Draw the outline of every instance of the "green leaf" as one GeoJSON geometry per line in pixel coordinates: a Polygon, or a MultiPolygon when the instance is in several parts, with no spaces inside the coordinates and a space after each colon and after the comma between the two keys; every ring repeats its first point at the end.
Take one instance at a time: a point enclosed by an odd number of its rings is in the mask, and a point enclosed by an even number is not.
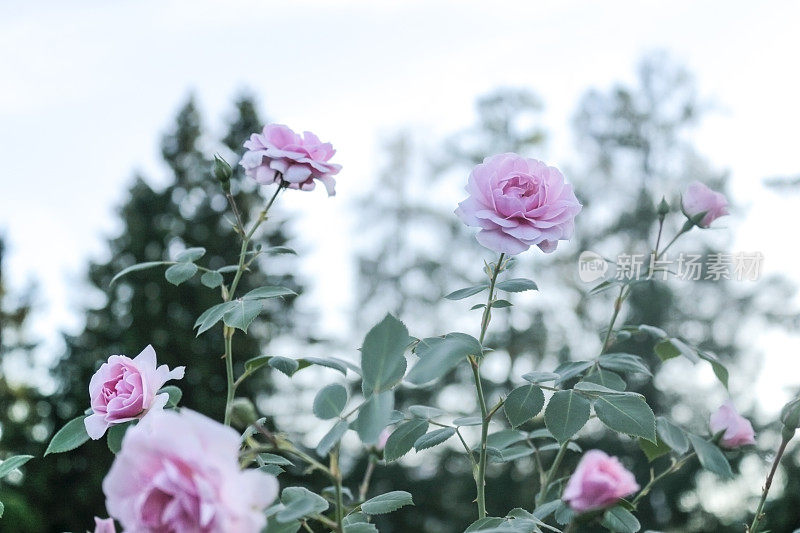
{"type": "Polygon", "coordinates": [[[582,428],[589,419],[590,415],[590,401],[572,390],[562,390],[554,393],[549,402],[545,411],[545,424],[552,434],[560,443],[564,443],[582,428]]]}
{"type": "Polygon", "coordinates": [[[399,425],[392,433],[387,440],[384,450],[384,458],[387,463],[397,460],[411,450],[418,438],[424,435],[428,428],[428,424],[427,420],[417,419],[413,419],[399,425]]]}
{"type": "Polygon", "coordinates": [[[668,337],[668,335],[663,329],[649,325],[643,324],[638,326],[638,331],[645,333],[653,337],[658,339],[662,339],[668,337]]]}
{"type": "Polygon", "coordinates": [[[29,461],[34,456],[30,455],[17,455],[0,462],[0,479],[6,476],[29,461]]]}
{"type": "MultiPolygon", "coordinates": [[[[276,515],[268,517],[266,528],[261,533],[297,533],[301,526],[300,520],[292,520],[285,523],[278,522],[276,515]]],[[[282,507],[280,504],[274,507],[282,507]]]]}
{"type": "Polygon", "coordinates": [[[729,377],[727,368],[721,363],[716,355],[712,353],[703,351],[697,351],[700,358],[710,363],[715,375],[725,388],[728,389],[728,379],[729,377]]]}
{"type": "Polygon", "coordinates": [[[362,442],[369,445],[376,443],[382,431],[389,424],[394,406],[394,392],[390,390],[372,396],[360,407],[356,422],[356,428],[359,436],[362,442]]]}
{"type": "Polygon", "coordinates": [[[183,394],[180,388],[174,385],[168,385],[161,388],[158,392],[158,394],[167,393],[169,397],[168,401],[166,405],[169,407],[177,407],[178,404],[183,394]]]}
{"type": "Polygon", "coordinates": [[[66,423],[53,437],[45,452],[45,456],[52,453],[61,453],[73,450],[89,440],[89,436],[86,431],[84,423],[85,416],[79,416],[66,423]]]}
{"type": "Polygon", "coordinates": [[[679,339],[675,338],[667,338],[655,344],[654,349],[656,354],[663,361],[682,355],[691,361],[695,363],[699,361],[698,353],[691,347],[679,339]]]}
{"type": "Polygon", "coordinates": [[[703,468],[712,472],[723,478],[728,479],[733,477],[733,473],[727,459],[721,450],[714,444],[696,435],[689,433],[688,437],[694,449],[703,468]]]}
{"type": "Polygon", "coordinates": [[[245,362],[245,371],[249,373],[255,372],[258,369],[268,364],[270,359],[274,356],[261,355],[250,359],[245,362]]]}
{"type": "Polygon", "coordinates": [[[193,247],[185,250],[178,254],[176,260],[179,262],[192,262],[196,261],[204,256],[206,252],[206,249],[201,247],[193,247]]]}
{"type": "Polygon", "coordinates": [[[631,394],[624,395],[605,395],[598,397],[594,404],[595,414],[608,428],[618,432],[643,438],[656,444],[656,430],[655,417],[651,409],[642,396],[631,394]]]}
{"type": "Polygon", "coordinates": [[[112,453],[117,454],[121,450],[122,440],[129,427],[133,426],[138,421],[134,420],[119,424],[112,425],[107,432],[107,446],[112,453]]]}
{"type": "Polygon", "coordinates": [[[297,253],[294,249],[284,246],[277,246],[271,247],[263,251],[267,254],[272,255],[286,254],[297,255],[297,253]]]}
{"type": "Polygon", "coordinates": [[[522,292],[530,290],[538,290],[536,283],[531,280],[523,278],[515,278],[497,283],[496,288],[507,292],[522,292]]]}
{"type": "Polygon", "coordinates": [[[284,523],[326,511],[329,506],[328,502],[320,496],[302,487],[286,487],[281,494],[281,502],[285,507],[275,515],[279,523],[284,523]]]}
{"type": "Polygon", "coordinates": [[[487,283],[474,286],[460,289],[452,292],[445,296],[446,299],[453,300],[460,300],[477,294],[489,288],[487,283]]]}
{"type": "Polygon", "coordinates": [[[602,521],[603,526],[616,533],[637,533],[641,528],[640,523],[632,513],[626,509],[620,506],[615,506],[604,513],[602,521]]]}
{"type": "Polygon", "coordinates": [[[589,382],[604,386],[609,389],[620,391],[624,391],[627,385],[623,379],[617,374],[610,371],[600,369],[583,377],[582,382],[589,382]]]}
{"type": "Polygon", "coordinates": [[[455,428],[447,427],[432,431],[423,435],[416,440],[413,445],[417,452],[436,446],[446,441],[454,435],[455,435],[455,428]]]}
{"type": "Polygon", "coordinates": [[[376,515],[389,513],[407,505],[414,505],[412,497],[410,493],[403,491],[393,491],[372,498],[363,503],[361,507],[363,512],[369,515],[376,515]]]}
{"type": "Polygon", "coordinates": [[[658,435],[663,442],[673,450],[681,455],[687,452],[689,448],[689,442],[685,432],[679,427],[673,424],[663,416],[656,419],[656,426],[658,435]]]}
{"type": "Polygon", "coordinates": [[[245,332],[249,326],[260,312],[262,308],[262,303],[258,300],[249,299],[251,300],[238,299],[228,303],[234,304],[223,316],[224,323],[230,327],[238,328],[245,332]]]}
{"type": "Polygon", "coordinates": [[[460,417],[453,420],[453,425],[460,427],[474,426],[481,425],[482,421],[481,417],[475,416],[471,416],[467,417],[460,417]]]}
{"type": "Polygon", "coordinates": [[[628,392],[612,389],[585,379],[574,385],[573,389],[582,393],[590,399],[605,395],[637,395],[637,393],[628,392]]]}
{"type": "Polygon", "coordinates": [[[337,445],[348,429],[348,422],[345,420],[339,420],[320,441],[315,451],[321,456],[327,456],[327,455],[333,447],[337,445]]]}
{"type": "Polygon", "coordinates": [[[652,376],[651,371],[640,357],[636,355],[625,353],[610,353],[601,355],[598,361],[600,366],[609,370],[625,373],[640,373],[652,376]]]}
{"type": "MultiPolygon", "coordinates": [[[[493,531],[500,528],[499,527],[507,521],[503,518],[495,517],[485,517],[477,520],[470,525],[465,531],[465,533],[484,533],[487,531],[493,531]]],[[[514,530],[509,530],[504,528],[505,531],[512,531],[514,530]]]]}
{"type": "Polygon", "coordinates": [[[346,405],[348,398],[347,389],[339,384],[332,384],[325,387],[318,392],[313,403],[313,413],[319,418],[325,420],[338,417],[346,405]]]}
{"type": "Polygon", "coordinates": [[[541,372],[537,371],[535,372],[527,373],[522,376],[523,379],[532,383],[544,383],[552,381],[560,380],[560,375],[552,372],[541,372]]]}
{"type": "Polygon", "coordinates": [[[153,262],[146,262],[133,265],[124,269],[115,275],[110,282],[109,286],[113,285],[117,280],[130,273],[168,264],[170,262],[160,261],[155,261],[153,262]]]}
{"type": "Polygon", "coordinates": [[[506,300],[502,299],[497,299],[499,300],[495,300],[491,303],[491,307],[496,309],[500,309],[507,308],[512,306],[514,305],[510,302],[506,300]]]}
{"type": "Polygon", "coordinates": [[[637,440],[640,447],[647,457],[650,462],[657,458],[670,453],[671,449],[661,438],[657,438],[657,443],[655,444],[647,440],[641,438],[637,440]]]}
{"type": "Polygon", "coordinates": [[[443,410],[433,407],[421,405],[413,405],[409,407],[409,412],[414,416],[418,418],[426,419],[430,420],[436,418],[445,414],[443,410]]]}
{"type": "Polygon", "coordinates": [[[292,290],[284,287],[276,286],[263,286],[252,290],[245,294],[242,298],[244,300],[258,300],[297,294],[292,290]]]}
{"type": "Polygon", "coordinates": [[[532,384],[519,387],[511,391],[507,397],[504,404],[504,411],[512,427],[516,427],[533,418],[542,410],[545,400],[542,390],[538,387],[532,384]]]}
{"type": "Polygon", "coordinates": [[[4,511],[4,505],[0,500],[0,518],[2,518],[4,511]]]}
{"type": "Polygon", "coordinates": [[[591,361],[570,361],[559,365],[559,366],[553,371],[561,376],[556,382],[556,384],[560,384],[580,375],[586,370],[590,368],[595,364],[591,361]]]}
{"type": "Polygon", "coordinates": [[[194,263],[180,262],[169,267],[165,272],[165,277],[167,281],[177,286],[193,277],[198,272],[198,267],[194,263]]]}
{"type": "Polygon", "coordinates": [[[414,351],[420,358],[408,374],[406,380],[416,385],[431,383],[441,378],[461,362],[466,360],[469,355],[481,356],[482,352],[481,344],[472,336],[462,333],[450,333],[442,337],[436,337],[423,339],[417,345],[414,351]]]}
{"type": "MultiPolygon", "coordinates": [[[[519,430],[506,429],[488,435],[487,440],[487,446],[501,450],[505,449],[513,445],[526,440],[527,434],[519,430]]],[[[479,449],[480,444],[479,443],[475,445],[475,450],[479,449]]]]}
{"type": "Polygon", "coordinates": [[[218,304],[206,310],[199,316],[194,325],[195,328],[199,328],[197,334],[198,336],[212,327],[221,320],[226,313],[230,311],[236,306],[236,302],[232,301],[218,304]]]}
{"type": "Polygon", "coordinates": [[[295,372],[300,368],[300,364],[297,360],[280,356],[272,356],[267,363],[270,367],[281,372],[291,378],[295,372]]]}
{"type": "Polygon", "coordinates": [[[271,464],[283,466],[294,466],[294,463],[287,459],[281,456],[275,454],[269,453],[261,453],[257,456],[261,462],[265,464],[271,464]]]}
{"type": "Polygon", "coordinates": [[[379,531],[375,525],[371,523],[363,522],[359,522],[357,523],[348,524],[343,526],[343,533],[379,533],[379,531]]]}
{"type": "Polygon", "coordinates": [[[410,340],[406,326],[392,315],[387,314],[382,321],[375,326],[367,333],[361,349],[362,387],[365,396],[369,396],[374,393],[379,393],[390,389],[400,381],[405,373],[407,363],[404,354],[410,340]]]}
{"type": "Polygon", "coordinates": [[[300,369],[307,367],[305,366],[315,365],[330,368],[338,371],[346,376],[347,372],[347,367],[342,363],[337,360],[313,357],[305,357],[300,360],[300,369]],[[308,365],[303,364],[308,362],[308,365]]]}
{"type": "Polygon", "coordinates": [[[219,287],[223,282],[223,278],[222,274],[216,271],[207,271],[201,276],[200,280],[203,285],[209,288],[213,289],[219,287]]]}

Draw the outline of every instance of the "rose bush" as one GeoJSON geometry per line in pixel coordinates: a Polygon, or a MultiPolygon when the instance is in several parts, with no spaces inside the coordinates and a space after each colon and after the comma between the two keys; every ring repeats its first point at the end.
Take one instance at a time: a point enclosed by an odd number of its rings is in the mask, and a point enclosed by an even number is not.
{"type": "MultiPolygon", "coordinates": [[[[214,269],[201,264],[205,248],[186,249],[174,260],[134,265],[116,275],[166,265],[166,280],[178,286],[202,271],[202,285],[217,292],[221,301],[201,314],[194,323],[199,336],[215,329],[224,341],[225,407],[222,424],[180,406],[180,388],[163,384],[183,376],[183,368],[157,367],[155,351],[149,346],[136,358],[112,355],[90,380],[90,409],[57,431],[46,453],[61,453],[106,434],[109,449],[117,455],[102,485],[110,519],[96,519],[96,532],[114,531],[114,518],[129,532],[284,533],[325,530],[340,533],[376,532],[372,518],[414,504],[412,495],[399,489],[369,497],[374,469],[397,460],[414,449],[420,452],[448,442],[461,447],[475,481],[476,519],[467,531],[562,532],[597,526],[623,533],[640,531],[635,509],[657,484],[692,460],[724,480],[735,475],[726,455],[742,453],[742,446],[756,442],[752,426],[728,402],[710,417],[710,434],[698,435],[653,412],[645,397],[629,387],[653,375],[645,358],[617,350],[619,341],[635,336],[648,338],[664,364],[677,357],[706,362],[727,389],[728,372],[718,357],[656,327],[618,323],[635,279],[607,279],[590,292],[617,291],[599,347],[587,347],[580,359],[524,374],[513,389],[492,398],[484,392],[482,366],[496,348],[486,339],[494,313],[513,306],[505,295],[539,289],[533,279],[508,277],[513,256],[535,246],[547,254],[572,236],[581,204],[559,170],[510,152],[486,158],[468,177],[468,194],[455,213],[467,226],[479,228],[477,241],[500,256],[483,264],[484,280],[446,295],[450,301],[482,296],[485,302],[471,306],[481,314],[476,337],[459,331],[431,338],[413,338],[404,323],[389,313],[367,333],[354,360],[260,354],[234,366],[234,335],[246,332],[268,299],[295,294],[287,287],[263,286],[240,295],[239,282],[260,254],[293,252],[286,249],[263,249],[256,234],[280,193],[286,189],[311,190],[319,180],[332,196],[339,166],[328,162],[335,150],[308,131],[301,137],[285,126],[270,125],[247,140],[241,164],[250,178],[275,188],[258,216],[246,225],[231,190],[232,168],[217,156],[213,173],[231,204],[240,252],[238,265],[214,269]],[[247,397],[236,397],[240,385],[260,370],[273,370],[289,377],[308,367],[324,369],[327,382],[316,393],[311,412],[328,426],[325,434],[310,450],[299,444],[304,436],[281,433],[247,397]],[[486,499],[489,463],[506,463],[534,456],[536,495],[525,508],[510,509],[503,516],[491,516],[486,499]],[[575,440],[592,417],[607,430],[635,440],[652,465],[650,479],[640,485],[619,459],[599,450],[586,451],[571,474],[564,457],[582,452],[575,440]],[[396,391],[404,386],[432,387],[457,367],[469,367],[473,375],[477,412],[446,412],[433,406],[400,404],[396,391]],[[351,449],[341,443],[349,431],[356,435],[369,459],[357,492],[345,486],[342,454],[351,449]],[[318,495],[299,485],[280,488],[276,478],[287,468],[321,475],[329,486],[318,495]],[[351,391],[349,378],[361,385],[351,391]]],[[[650,253],[653,265],[682,235],[727,214],[727,199],[701,184],[692,184],[683,196],[680,208],[688,219],[665,246],[660,243],[671,209],[665,199],[656,208],[657,237],[650,253]]],[[[782,412],[783,438],[749,532],[757,533],[773,474],[800,421],[796,400],[782,412]]],[[[0,463],[8,471],[28,459],[0,463]]]]}

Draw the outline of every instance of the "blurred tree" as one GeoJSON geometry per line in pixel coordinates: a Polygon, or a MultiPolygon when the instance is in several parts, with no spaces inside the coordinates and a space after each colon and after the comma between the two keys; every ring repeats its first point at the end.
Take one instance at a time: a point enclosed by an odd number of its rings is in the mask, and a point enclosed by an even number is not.
{"type": "MultiPolygon", "coordinates": [[[[5,247],[4,240],[0,236],[0,459],[23,453],[30,448],[31,443],[42,443],[48,434],[47,419],[51,409],[43,396],[32,383],[11,381],[7,378],[6,369],[11,358],[33,369],[33,351],[35,344],[30,341],[25,325],[32,308],[33,288],[28,289],[18,296],[7,287],[3,268],[5,247]]],[[[0,500],[6,505],[0,527],[4,532],[6,524],[17,524],[15,531],[25,532],[42,531],[42,522],[36,511],[34,502],[25,499],[19,492],[20,483],[28,481],[29,467],[24,467],[22,479],[4,478],[0,483],[0,500]]]]}
{"type": "MultiPolygon", "coordinates": [[[[241,151],[242,142],[262,125],[252,100],[245,96],[236,102],[236,112],[220,144],[205,134],[198,109],[191,97],[178,113],[176,123],[164,137],[160,148],[170,176],[163,189],[154,189],[141,177],[136,177],[120,213],[121,227],[117,237],[108,240],[108,260],[92,263],[89,269],[89,289],[97,304],[86,310],[85,328],[77,336],[65,336],[66,351],[53,370],[59,391],[47,400],[54,411],[49,430],[56,429],[88,408],[88,382],[95,369],[112,354],[135,356],[150,343],[157,351],[159,364],[186,365],[186,376],[179,384],[184,393],[181,404],[221,420],[224,407],[225,388],[222,335],[216,328],[196,338],[193,326],[195,319],[206,309],[220,301],[219,292],[202,287],[197,277],[177,288],[166,282],[158,269],[136,272],[109,286],[112,277],[126,267],[141,262],[169,259],[184,248],[203,245],[207,252],[201,263],[215,269],[238,262],[239,243],[229,219],[228,203],[215,179],[210,175],[211,163],[208,156],[215,150],[231,153],[241,151]]],[[[88,527],[94,515],[105,516],[101,482],[113,458],[104,441],[90,442],[72,453],[49,456],[39,461],[19,490],[27,501],[34,502],[46,525],[36,531],[81,531],[88,527]]],[[[270,339],[304,321],[295,320],[294,298],[270,300],[260,320],[252,325],[247,336],[237,335],[233,341],[238,364],[261,353],[270,339]]],[[[293,255],[269,256],[269,267],[257,269],[241,281],[243,292],[262,285],[288,286],[301,295],[303,289],[293,274],[280,274],[295,272],[293,255]]],[[[231,183],[242,213],[254,215],[264,202],[252,180],[238,179],[231,183]]],[[[259,238],[266,246],[285,246],[290,236],[277,208],[259,238]]],[[[269,387],[263,374],[248,382],[241,393],[268,393],[269,387]]],[[[40,456],[44,449],[37,441],[19,449],[40,456]]],[[[302,340],[303,332],[293,328],[293,334],[302,340]]]]}
{"type": "MultiPolygon", "coordinates": [[[[727,175],[713,170],[690,143],[688,135],[706,108],[697,95],[691,74],[659,52],[643,58],[635,86],[617,85],[607,92],[591,91],[581,100],[575,120],[580,156],[577,167],[566,171],[585,207],[578,217],[574,241],[554,254],[528,253],[520,256],[515,269],[537,280],[542,291],[533,298],[519,298],[505,321],[493,322],[487,345],[502,347],[491,356],[508,370],[506,377],[492,376],[484,386],[490,395],[507,392],[521,373],[534,367],[547,371],[561,361],[594,357],[613,308],[609,295],[587,297],[590,286],[577,280],[578,253],[590,249],[611,258],[620,253],[648,253],[655,241],[656,203],[666,194],[674,212],[679,210],[679,193],[691,180],[699,180],[727,194],[727,175]]],[[[735,375],[750,375],[757,370],[755,353],[749,337],[765,325],[790,323],[797,314],[777,304],[795,291],[784,279],[765,279],[757,283],[728,281],[692,281],[647,282],[636,285],[619,325],[648,323],[697,343],[704,349],[719,354],[735,375]]],[[[679,531],[740,531],[744,514],[717,517],[702,508],[703,498],[694,493],[699,466],[691,462],[680,474],[664,481],[639,505],[642,524],[649,528],[679,531]]],[[[520,98],[504,93],[481,101],[494,103],[489,108],[510,113],[504,120],[481,120],[478,127],[449,141],[445,152],[456,156],[435,169],[444,172],[459,171],[457,180],[462,184],[470,167],[492,153],[514,151],[529,155],[543,135],[528,135],[503,125],[514,124],[520,98]],[[465,151],[451,148],[469,138],[465,151]]],[[[472,476],[453,468],[455,452],[440,450],[441,464],[412,469],[408,477],[436,480],[420,496],[427,506],[393,514],[394,531],[420,530],[442,532],[461,531],[474,515],[473,509],[463,509],[455,498],[437,499],[440,488],[455,479],[468,488],[472,476]],[[442,524],[442,517],[452,517],[453,523],[442,524]]],[[[720,386],[686,376],[698,374],[684,361],[670,361],[673,371],[659,374],[657,386],[632,380],[629,387],[644,393],[657,412],[668,414],[693,431],[705,432],[709,407],[705,392],[720,391],[720,386]]],[[[521,461],[513,465],[490,468],[489,511],[499,513],[516,504],[530,507],[537,482],[531,462],[521,461]]],[[[434,313],[434,296],[455,287],[442,287],[437,278],[412,279],[399,272],[390,285],[377,277],[361,281],[376,296],[414,286],[395,300],[407,299],[402,311],[428,305],[425,317],[434,313]],[[428,300],[417,299],[416,294],[425,294],[428,300]]],[[[427,224],[425,237],[439,233],[449,236],[428,247],[447,257],[470,249],[471,258],[458,257],[459,278],[479,279],[478,258],[488,255],[477,251],[466,231],[446,232],[427,224]]],[[[650,466],[634,440],[620,440],[607,433],[584,431],[580,444],[586,448],[596,447],[629,460],[639,480],[648,479],[650,466]]],[[[731,232],[693,232],[672,253],[675,260],[679,249],[701,254],[727,251],[732,242],[731,232]]],[[[656,371],[662,368],[649,339],[635,337],[617,342],[613,350],[642,354],[656,371]]],[[[434,401],[452,404],[453,395],[470,398],[471,376],[466,372],[459,376],[466,386],[454,393],[454,386],[447,386],[434,401]]],[[[387,234],[407,232],[403,217],[384,217],[382,226],[387,234]]],[[[402,196],[405,213],[428,203],[428,194],[402,196]]],[[[438,304],[447,315],[464,315],[464,302],[438,304]]],[[[669,239],[683,222],[679,214],[673,215],[664,230],[669,239]]],[[[450,206],[441,212],[448,224],[455,222],[450,206]]],[[[437,334],[453,330],[453,318],[437,334]]],[[[399,181],[412,181],[414,177],[392,174],[399,181]]],[[[566,463],[573,467],[578,458],[574,453],[566,463]]],[[[397,471],[378,473],[398,479],[397,471]]],[[[413,241],[417,234],[405,233],[406,240],[413,241]]],[[[369,277],[371,271],[361,268],[360,275],[369,277]]]]}

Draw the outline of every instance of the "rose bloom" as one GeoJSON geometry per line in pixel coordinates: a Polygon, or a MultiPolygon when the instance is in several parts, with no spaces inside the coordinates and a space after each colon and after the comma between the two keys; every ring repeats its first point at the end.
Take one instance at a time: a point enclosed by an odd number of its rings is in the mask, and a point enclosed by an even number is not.
{"type": "Polygon", "coordinates": [[[269,124],[264,127],[262,133],[254,133],[244,145],[248,150],[243,156],[240,163],[245,170],[245,174],[253,178],[260,184],[285,183],[289,188],[303,190],[313,190],[318,179],[325,187],[329,196],[335,195],[335,181],[333,177],[342,167],[328,162],[336,152],[330,143],[322,143],[316,135],[306,130],[301,137],[285,125],[269,124]]]}
{"type": "Polygon", "coordinates": [[[535,159],[525,158],[513,153],[506,153],[488,157],[471,172],[466,189],[470,196],[460,203],[455,212],[466,225],[481,228],[477,236],[478,243],[492,250],[508,254],[518,254],[535,245],[545,252],[555,251],[559,240],[568,240],[574,232],[574,218],[582,207],[575,196],[572,186],[567,183],[559,170],[535,159]]]}
{"type": "Polygon", "coordinates": [[[716,412],[711,415],[709,424],[711,431],[715,434],[724,431],[720,443],[723,447],[730,448],[736,448],[740,446],[755,444],[755,434],[751,422],[738,413],[730,400],[724,403],[716,412]]]}
{"type": "Polygon", "coordinates": [[[702,183],[695,181],[690,184],[682,196],[682,203],[683,211],[691,218],[706,213],[698,224],[701,228],[708,228],[713,221],[722,216],[728,215],[728,202],[725,196],[721,193],[712,190],[702,183]]]}
{"type": "Polygon", "coordinates": [[[95,528],[93,533],[116,533],[116,530],[114,522],[112,518],[102,519],[96,517],[94,518],[95,524],[95,528]]]}
{"type": "Polygon", "coordinates": [[[611,507],[619,500],[635,492],[640,488],[631,472],[624,468],[616,457],[612,457],[599,450],[591,450],[585,453],[568,482],[562,497],[575,512],[583,512],[611,507]]]}
{"type": "Polygon", "coordinates": [[[153,413],[126,432],[121,449],[102,484],[109,514],[120,522],[125,531],[141,533],[259,533],[267,523],[263,511],[278,495],[278,483],[275,477],[255,469],[241,470],[238,461],[240,438],[236,431],[194,411],[184,409],[180,411],[164,410],[153,413]]]}
{"type": "Polygon", "coordinates": [[[152,346],[148,345],[135,359],[122,355],[112,355],[97,371],[91,379],[89,386],[92,413],[84,421],[87,432],[92,439],[99,439],[110,426],[143,417],[148,412],[162,409],[170,397],[166,393],[158,394],[158,390],[169,380],[182,378],[184,374],[184,367],[177,367],[170,371],[166,365],[157,366],[156,355],[152,346]]]}

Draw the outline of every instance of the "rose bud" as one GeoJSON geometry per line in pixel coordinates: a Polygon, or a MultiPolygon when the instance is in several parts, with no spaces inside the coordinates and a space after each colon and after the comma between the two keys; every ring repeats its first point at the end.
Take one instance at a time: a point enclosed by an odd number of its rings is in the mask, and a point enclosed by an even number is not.
{"type": "Polygon", "coordinates": [[[689,185],[682,197],[682,207],[685,215],[694,223],[702,228],[708,228],[712,222],[718,218],[729,214],[728,209],[728,202],[723,194],[712,190],[702,183],[695,181],[689,185]]]}
{"type": "Polygon", "coordinates": [[[720,444],[726,448],[733,449],[744,445],[755,444],[754,434],[754,430],[750,421],[740,415],[729,400],[724,403],[715,413],[711,415],[709,427],[714,435],[724,431],[720,440],[720,444]]]}
{"type": "Polygon", "coordinates": [[[585,453],[568,482],[562,497],[572,510],[579,513],[594,510],[602,509],[613,506],[617,501],[637,491],[639,487],[632,473],[622,466],[618,459],[610,456],[599,450],[591,450],[585,453]]]}

